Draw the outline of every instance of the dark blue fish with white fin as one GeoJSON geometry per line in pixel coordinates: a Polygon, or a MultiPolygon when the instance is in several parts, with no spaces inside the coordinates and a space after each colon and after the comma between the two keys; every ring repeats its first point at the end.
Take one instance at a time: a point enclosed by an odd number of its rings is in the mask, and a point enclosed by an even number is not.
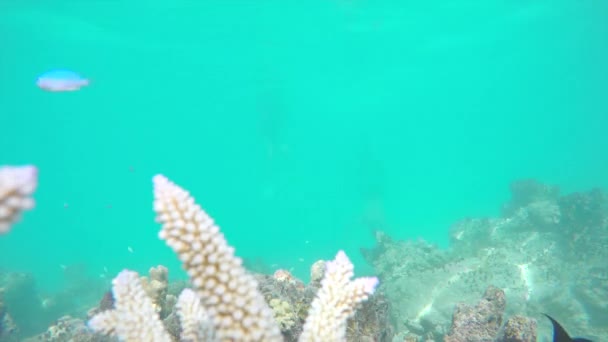
{"type": "Polygon", "coordinates": [[[552,323],[553,327],[553,342],[594,342],[590,340],[583,338],[572,338],[561,325],[560,323],[555,320],[555,319],[548,315],[543,313],[552,323]]]}

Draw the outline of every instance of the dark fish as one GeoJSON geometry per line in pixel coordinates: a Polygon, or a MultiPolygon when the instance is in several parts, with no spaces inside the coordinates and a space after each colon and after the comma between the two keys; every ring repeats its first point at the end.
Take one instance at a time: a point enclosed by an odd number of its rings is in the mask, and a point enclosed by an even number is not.
{"type": "Polygon", "coordinates": [[[553,328],[553,342],[593,342],[591,340],[583,338],[571,338],[566,331],[561,325],[561,324],[554,319],[549,315],[542,313],[552,322],[553,328]]]}

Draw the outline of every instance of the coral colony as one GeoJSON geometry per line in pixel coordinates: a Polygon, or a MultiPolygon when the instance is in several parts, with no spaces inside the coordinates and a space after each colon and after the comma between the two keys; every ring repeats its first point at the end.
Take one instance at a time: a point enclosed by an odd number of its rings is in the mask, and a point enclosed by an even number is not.
{"type": "MultiPolygon", "coordinates": [[[[272,310],[258,288],[258,281],[243,267],[241,258],[236,257],[234,248],[229,246],[219,228],[186,191],[162,176],[158,175],[153,178],[154,190],[154,209],[162,226],[159,235],[178,256],[189,276],[192,289],[187,288],[182,291],[175,304],[181,327],[179,335],[181,341],[283,341],[283,336],[272,310]]],[[[374,277],[353,278],[353,265],[343,251],[339,251],[333,261],[327,261],[319,289],[312,303],[299,340],[313,342],[346,341],[347,320],[354,315],[356,308],[373,294],[379,280],[374,277]]],[[[96,313],[87,323],[91,330],[104,334],[117,337],[122,341],[172,341],[171,335],[161,321],[157,307],[145,289],[146,285],[137,273],[129,270],[123,270],[112,280],[113,308],[96,313]]],[[[37,172],[33,166],[21,167],[7,167],[0,169],[0,195],[2,231],[6,232],[22,211],[34,207],[30,197],[37,185],[37,172]]]]}
{"type": "MultiPolygon", "coordinates": [[[[181,339],[185,341],[202,341],[209,335],[220,341],[283,341],[278,324],[274,320],[273,313],[258,289],[257,280],[243,268],[241,259],[234,255],[234,248],[229,245],[212,218],[208,216],[187,192],[160,174],[154,177],[154,206],[158,222],[163,225],[159,235],[178,256],[189,276],[194,289],[181,293],[177,305],[183,326],[181,339]],[[211,327],[212,331],[198,327],[211,327]]],[[[344,252],[340,251],[334,260],[327,263],[321,287],[311,306],[310,312],[299,341],[345,341],[347,319],[353,315],[358,304],[366,300],[373,292],[378,283],[377,278],[360,278],[352,280],[353,266],[344,252]]],[[[155,312],[151,301],[146,295],[136,273],[124,270],[113,280],[113,292],[116,303],[114,310],[102,312],[90,320],[89,325],[93,330],[116,335],[125,341],[171,341],[155,312]]]]}
{"type": "MultiPolygon", "coordinates": [[[[375,277],[354,278],[354,267],[345,253],[340,250],[333,260],[315,262],[311,268],[311,281],[307,286],[285,269],[276,270],[272,276],[248,272],[212,218],[199,206],[188,192],[162,175],[153,178],[155,220],[161,225],[159,236],[176,253],[190,281],[169,283],[168,269],[163,266],[152,267],[147,277],[130,270],[123,270],[112,280],[112,288],[91,311],[89,304],[74,317],[65,314],[57,320],[50,320],[31,282],[12,283],[6,279],[29,279],[17,274],[0,277],[0,341],[22,340],[48,326],[47,331],[23,341],[189,341],[234,342],[238,341],[335,342],[356,341],[493,341],[532,342],[537,340],[537,320],[524,314],[546,306],[573,331],[584,332],[596,341],[604,340],[606,299],[605,245],[608,223],[608,202],[600,191],[560,196],[556,188],[527,180],[514,183],[512,200],[505,207],[505,217],[490,219],[466,219],[451,227],[451,250],[442,250],[423,242],[395,241],[381,232],[376,233],[377,246],[360,251],[383,280],[383,291],[375,294],[379,279],[375,277]],[[598,323],[581,330],[581,320],[573,319],[571,307],[589,308],[598,323]],[[564,241],[561,237],[590,232],[582,237],[564,241]],[[29,316],[17,315],[27,304],[32,311],[29,316]],[[565,253],[576,253],[576,259],[564,263],[565,253]],[[29,322],[40,323],[36,329],[26,330],[29,322]],[[506,319],[507,298],[513,314],[506,319]],[[577,276],[571,282],[567,277],[575,268],[577,276]],[[474,305],[469,305],[485,290],[483,297],[474,305]],[[389,314],[399,326],[391,326],[389,314]],[[574,288],[578,297],[569,297],[574,288]],[[555,304],[556,295],[563,303],[555,304]],[[22,298],[36,298],[28,303],[22,298]]],[[[32,195],[37,186],[37,170],[34,166],[0,167],[0,234],[9,232],[23,212],[34,207],[32,195]]],[[[591,341],[583,338],[571,338],[561,324],[547,315],[553,325],[553,341],[591,341]]]]}

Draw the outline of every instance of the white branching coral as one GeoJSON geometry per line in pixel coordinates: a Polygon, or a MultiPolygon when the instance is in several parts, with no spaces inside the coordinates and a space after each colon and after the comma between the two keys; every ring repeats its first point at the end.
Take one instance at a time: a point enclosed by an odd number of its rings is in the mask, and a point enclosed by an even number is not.
{"type": "Polygon", "coordinates": [[[213,324],[216,336],[221,341],[281,341],[282,337],[278,326],[273,317],[273,312],[266,303],[263,296],[257,288],[257,282],[252,275],[248,273],[242,265],[242,260],[234,255],[234,248],[228,245],[218,226],[194,201],[190,194],[161,175],[156,175],[153,180],[154,186],[154,208],[157,214],[157,221],[163,225],[159,235],[178,255],[213,324]]]}
{"type": "Polygon", "coordinates": [[[193,290],[186,288],[181,293],[176,304],[181,327],[180,340],[182,342],[191,342],[214,341],[215,338],[213,328],[210,324],[209,318],[205,310],[202,305],[198,296],[193,290]]]}
{"type": "MultiPolygon", "coordinates": [[[[177,313],[181,326],[180,342],[238,342],[264,342],[283,341],[272,311],[259,291],[252,275],[248,274],[213,220],[196,204],[188,192],[171,182],[163,176],[154,176],[154,208],[157,214],[157,219],[163,226],[159,235],[179,256],[194,288],[183,290],[176,304],[177,313]]],[[[312,304],[300,338],[301,342],[345,342],[347,320],[354,315],[357,306],[373,293],[379,281],[374,277],[365,277],[352,280],[354,267],[344,252],[340,250],[334,260],[316,264],[315,279],[321,279],[317,295],[312,304]]],[[[152,300],[146,292],[141,280],[135,272],[124,270],[113,281],[115,308],[95,315],[88,323],[93,330],[109,335],[117,336],[121,341],[170,341],[170,337],[162,323],[152,300]]],[[[273,306],[285,309],[285,304],[275,301],[273,306]]]]}
{"type": "Polygon", "coordinates": [[[364,277],[351,280],[354,274],[354,266],[343,251],[339,251],[334,260],[326,262],[326,267],[321,286],[316,297],[313,301],[299,341],[304,342],[337,342],[346,341],[346,334],[347,320],[354,315],[358,305],[369,297],[375,290],[379,280],[374,277],[364,277]]]}
{"type": "Polygon", "coordinates": [[[117,277],[113,279],[113,295],[115,303],[115,309],[104,311],[96,315],[90,320],[88,324],[91,329],[108,335],[117,336],[121,341],[132,342],[148,341],[153,342],[171,342],[170,336],[166,331],[158,315],[151,299],[146,293],[143,287],[140,279],[137,273],[129,270],[123,270],[117,277]]]}
{"type": "Polygon", "coordinates": [[[21,212],[33,208],[35,203],[31,196],[37,187],[38,181],[38,172],[36,167],[29,165],[27,166],[8,166],[0,167],[0,234],[4,234],[9,232],[12,225],[19,220],[21,212]]]}

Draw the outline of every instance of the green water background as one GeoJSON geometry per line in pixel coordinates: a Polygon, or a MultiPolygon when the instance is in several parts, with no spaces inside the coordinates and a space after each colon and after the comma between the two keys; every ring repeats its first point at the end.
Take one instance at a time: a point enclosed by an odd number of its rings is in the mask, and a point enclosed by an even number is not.
{"type": "Polygon", "coordinates": [[[285,267],[305,278],[310,264],[320,258],[330,258],[341,248],[355,261],[358,274],[372,272],[360,256],[359,248],[373,245],[372,230],[379,227],[398,238],[422,238],[447,247],[449,225],[466,216],[496,215],[509,196],[508,182],[525,176],[560,185],[565,192],[607,185],[608,43],[608,6],[605,1],[318,1],[0,1],[0,164],[37,164],[41,173],[36,206],[10,234],[0,239],[0,268],[33,272],[43,288],[60,287],[63,265],[85,263],[93,275],[108,272],[109,278],[125,267],[143,272],[155,264],[168,264],[173,275],[180,275],[178,261],[158,237],[152,209],[152,175],[162,173],[191,191],[201,205],[215,218],[239,255],[265,263],[270,268],[285,267]],[[71,68],[92,79],[92,86],[75,93],[45,93],[33,85],[38,74],[53,68],[71,68]]]}

